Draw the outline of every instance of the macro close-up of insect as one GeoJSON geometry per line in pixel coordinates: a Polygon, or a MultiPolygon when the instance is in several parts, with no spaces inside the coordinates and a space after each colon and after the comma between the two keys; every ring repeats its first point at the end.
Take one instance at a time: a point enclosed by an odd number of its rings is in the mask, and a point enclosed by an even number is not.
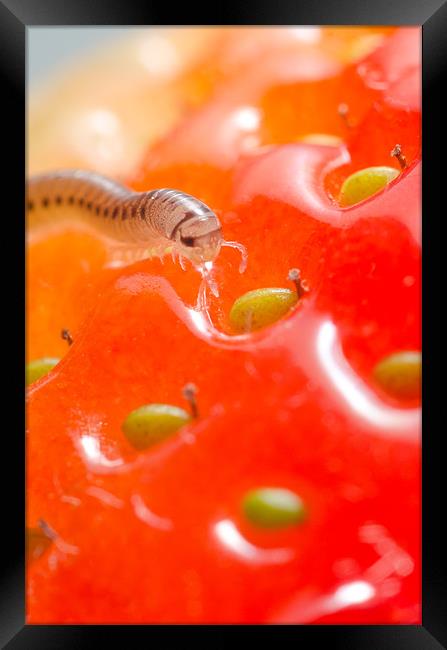
{"type": "Polygon", "coordinates": [[[223,240],[220,221],[210,208],[197,199],[180,191],[164,189],[138,193],[130,191],[109,179],[93,173],[74,170],[32,177],[28,184],[28,227],[35,231],[39,225],[57,223],[57,214],[65,213],[68,219],[78,219],[94,230],[106,236],[114,249],[113,262],[118,263],[135,261],[153,256],[163,257],[170,245],[173,260],[178,259],[183,269],[185,257],[208,279],[209,270],[206,266],[214,261],[222,246],[237,248],[242,252],[241,272],[246,268],[246,253],[243,245],[223,240]]]}
{"type": "Polygon", "coordinates": [[[416,26],[325,26],[261,27],[37,27],[30,29],[25,216],[26,238],[26,619],[30,625],[184,624],[419,625],[421,620],[420,495],[421,439],[421,29],[416,26]]]}

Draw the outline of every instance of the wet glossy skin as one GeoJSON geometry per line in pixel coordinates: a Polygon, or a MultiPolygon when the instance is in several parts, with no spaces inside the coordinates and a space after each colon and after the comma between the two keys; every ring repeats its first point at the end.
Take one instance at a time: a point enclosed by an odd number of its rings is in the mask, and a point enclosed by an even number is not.
{"type": "Polygon", "coordinates": [[[310,83],[320,110],[303,114],[308,132],[329,132],[347,139],[344,147],[326,147],[297,143],[300,107],[294,104],[295,119],[287,122],[274,111],[294,100],[305,82],[278,76],[291,52],[271,55],[271,72],[253,64],[181,127],[181,132],[158,145],[156,169],[152,150],[133,183],[134,189],[170,185],[199,196],[219,214],[225,239],[238,239],[248,248],[248,269],[240,276],[234,251],[221,250],[216,274],[221,296],[211,300],[210,319],[194,310],[198,274],[152,260],[118,270],[101,270],[106,253],[92,238],[62,234],[30,249],[30,358],[65,355],[60,365],[32,387],[29,394],[28,475],[28,523],[33,528],[41,518],[57,531],[66,546],[55,546],[33,562],[29,572],[29,622],[419,622],[419,522],[420,416],[418,400],[403,403],[380,394],[370,375],[378,361],[398,349],[420,350],[420,149],[417,70],[396,71],[413,53],[418,38],[403,30],[386,46],[391,53],[398,47],[400,56],[377,56],[363,64],[380,71],[383,88],[366,87],[357,67],[342,67],[320,54],[318,68],[330,76],[310,83]],[[227,317],[235,298],[256,287],[287,286],[287,271],[298,266],[309,287],[309,293],[288,317],[265,330],[238,337],[231,336],[227,317]],[[197,385],[201,417],[161,444],[142,453],[131,448],[119,428],[127,413],[148,401],[186,407],[180,390],[190,380],[197,385]],[[309,516],[302,525],[274,532],[259,530],[245,521],[240,507],[245,492],[260,485],[276,485],[301,495],[309,516]],[[344,178],[359,168],[381,164],[399,167],[388,153],[398,141],[405,151],[409,167],[392,187],[361,205],[342,210],[333,201],[344,178]],[[353,120],[362,125],[347,132],[332,117],[347,92],[353,120]],[[57,336],[62,327],[69,327],[75,341],[69,349],[57,336]],[[409,82],[395,91],[382,80],[398,77],[409,82]],[[248,105],[255,109],[240,122],[233,116],[248,105]],[[247,124],[256,138],[245,153],[247,124]],[[210,134],[206,140],[197,136],[200,128],[210,134]],[[57,272],[63,259],[67,274],[57,272]],[[253,119],[262,107],[261,123],[253,119]]]}

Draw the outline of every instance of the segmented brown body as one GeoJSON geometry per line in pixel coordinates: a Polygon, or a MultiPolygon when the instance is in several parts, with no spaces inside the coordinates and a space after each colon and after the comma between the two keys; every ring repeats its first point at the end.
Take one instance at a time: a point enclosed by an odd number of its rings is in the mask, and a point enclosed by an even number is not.
{"type": "Polygon", "coordinates": [[[28,224],[30,228],[56,221],[59,214],[64,218],[82,220],[89,226],[113,241],[161,249],[174,242],[178,252],[196,262],[212,261],[218,254],[222,241],[221,227],[218,218],[210,208],[194,197],[177,190],[169,189],[159,189],[141,193],[132,191],[110,179],[95,173],[81,170],[71,170],[45,174],[33,177],[27,182],[28,224]]]}

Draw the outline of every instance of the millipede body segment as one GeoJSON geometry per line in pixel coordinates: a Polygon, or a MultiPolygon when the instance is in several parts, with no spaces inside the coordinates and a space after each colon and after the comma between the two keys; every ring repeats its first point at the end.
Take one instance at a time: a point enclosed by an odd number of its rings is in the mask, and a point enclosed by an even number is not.
{"type": "Polygon", "coordinates": [[[27,203],[28,225],[31,229],[56,222],[59,216],[68,219],[81,220],[96,231],[114,242],[134,247],[138,246],[160,254],[171,245],[179,256],[187,257],[194,264],[202,264],[215,260],[223,243],[220,222],[212,210],[195,197],[174,189],[160,189],[144,192],[134,192],[112,180],[93,172],[78,170],[68,170],[30,177],[27,187],[27,203]]]}

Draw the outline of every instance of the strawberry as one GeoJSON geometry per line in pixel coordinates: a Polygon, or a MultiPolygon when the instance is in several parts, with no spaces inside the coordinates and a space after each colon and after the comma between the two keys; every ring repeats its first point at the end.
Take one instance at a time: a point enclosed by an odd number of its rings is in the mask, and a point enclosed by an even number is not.
{"type": "Polygon", "coordinates": [[[28,389],[28,529],[43,532],[53,543],[32,547],[27,575],[28,623],[170,623],[175,622],[420,623],[420,409],[417,379],[404,356],[377,374],[378,365],[397,353],[410,351],[417,363],[420,346],[420,30],[404,29],[386,33],[383,44],[361,60],[346,63],[340,53],[350,42],[347,35],[335,44],[328,29],[316,44],[262,38],[263,66],[249,50],[238,52],[236,37],[225,47],[229,62],[244,58],[237,71],[227,75],[200,107],[185,116],[176,129],[153,146],[128,182],[135,190],[175,186],[204,200],[219,214],[226,239],[240,241],[248,250],[248,269],[241,276],[234,251],[222,250],[215,266],[220,296],[210,298],[210,322],[194,309],[200,279],[196,272],[151,258],[120,269],[104,268],[105,246],[91,236],[62,232],[32,246],[29,253],[30,355],[64,359],[28,389]],[[230,316],[233,303],[247,292],[272,287],[294,290],[287,273],[296,267],[307,288],[288,312],[264,328],[235,337],[230,316]],[[196,385],[197,414],[171,435],[145,449],[135,448],[121,427],[131,412],[147,403],[189,408],[181,389],[191,381],[196,385]],[[340,190],[349,175],[379,166],[393,168],[392,180],[346,208],[340,205],[340,190]],[[389,392],[397,381],[411,382],[412,393],[389,392]],[[73,345],[56,337],[62,328],[70,328],[73,345]],[[405,164],[390,154],[399,143],[405,164]]]}

